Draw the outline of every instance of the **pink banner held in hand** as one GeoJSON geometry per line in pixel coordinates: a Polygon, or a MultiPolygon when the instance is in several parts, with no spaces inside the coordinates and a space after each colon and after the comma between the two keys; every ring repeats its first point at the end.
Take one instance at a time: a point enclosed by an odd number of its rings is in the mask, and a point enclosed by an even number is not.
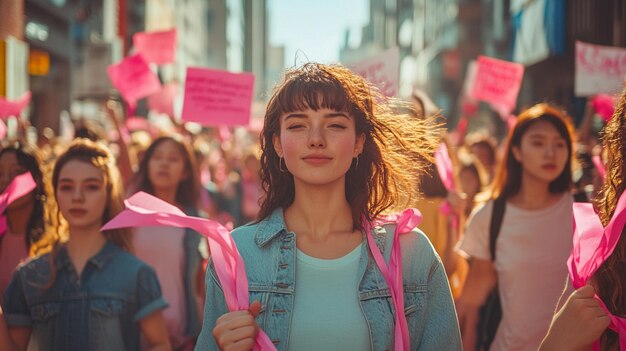
{"type": "Polygon", "coordinates": [[[20,175],[16,176],[3,192],[0,195],[0,237],[6,233],[7,225],[6,218],[4,214],[8,206],[16,200],[29,193],[35,189],[36,184],[30,173],[27,172],[20,175]]]}
{"type": "MultiPolygon", "coordinates": [[[[568,267],[571,281],[576,289],[584,286],[606,260],[614,251],[626,222],[626,192],[623,192],[619,199],[614,213],[606,228],[603,227],[601,222],[590,203],[574,203],[573,208],[573,215],[574,231],[572,252],[568,260],[568,267]]],[[[611,319],[610,328],[619,334],[621,350],[626,350],[626,318],[617,317],[610,313],[597,295],[602,307],[611,319]]]]}
{"type": "MultiPolygon", "coordinates": [[[[236,246],[227,229],[218,223],[214,221],[196,217],[186,216],[180,209],[144,192],[138,192],[125,201],[126,209],[102,227],[102,230],[130,227],[151,226],[168,226],[182,228],[191,228],[204,236],[208,239],[211,254],[217,275],[222,286],[227,306],[230,311],[249,310],[249,298],[248,283],[243,260],[239,254],[236,246]]],[[[276,349],[267,335],[261,329],[257,336],[255,350],[267,351],[276,349]]]]}
{"type": "Polygon", "coordinates": [[[32,94],[29,90],[16,100],[12,100],[10,101],[0,96],[0,118],[4,118],[8,117],[13,116],[19,117],[24,109],[30,102],[32,94]]]}
{"type": "Polygon", "coordinates": [[[107,72],[112,83],[120,93],[131,109],[136,107],[137,100],[159,92],[161,85],[157,76],[151,70],[141,55],[135,54],[124,59],[119,63],[111,65],[107,68],[107,72]]]}
{"type": "Polygon", "coordinates": [[[484,56],[478,58],[478,66],[475,80],[470,94],[473,98],[487,102],[493,105],[510,112],[514,109],[522,82],[524,71],[524,66],[520,64],[496,59],[484,56]]]}
{"type": "Polygon", "coordinates": [[[409,208],[399,214],[395,214],[384,217],[379,220],[375,221],[374,226],[381,226],[385,224],[392,223],[396,225],[393,238],[389,263],[387,266],[384,258],[377,245],[371,233],[372,226],[366,218],[362,218],[364,229],[366,232],[369,248],[374,258],[390,289],[394,306],[396,318],[394,335],[395,339],[395,351],[406,351],[410,350],[410,339],[406,317],[404,313],[404,296],[402,276],[402,256],[399,235],[407,233],[411,231],[418,226],[422,219],[421,213],[416,209],[409,208]]]}
{"type": "Polygon", "coordinates": [[[142,55],[147,62],[158,64],[174,63],[175,58],[175,54],[177,42],[176,29],[170,29],[172,30],[149,32],[140,32],[133,35],[133,44],[137,52],[142,55]]]}

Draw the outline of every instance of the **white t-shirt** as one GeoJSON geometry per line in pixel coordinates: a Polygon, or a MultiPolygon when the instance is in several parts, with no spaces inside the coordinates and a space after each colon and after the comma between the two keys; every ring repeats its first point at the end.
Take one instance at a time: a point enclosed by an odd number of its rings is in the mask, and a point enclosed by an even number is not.
{"type": "MultiPolygon", "coordinates": [[[[573,201],[570,193],[564,193],[559,201],[547,208],[539,210],[524,210],[507,203],[500,232],[496,244],[496,255],[495,268],[497,272],[499,290],[503,313],[491,350],[536,350],[547,331],[567,276],[567,260],[572,250],[572,209],[573,201]]],[[[465,234],[458,246],[458,250],[478,259],[491,259],[489,248],[489,228],[493,204],[493,200],[475,209],[469,218],[465,234]]]]}

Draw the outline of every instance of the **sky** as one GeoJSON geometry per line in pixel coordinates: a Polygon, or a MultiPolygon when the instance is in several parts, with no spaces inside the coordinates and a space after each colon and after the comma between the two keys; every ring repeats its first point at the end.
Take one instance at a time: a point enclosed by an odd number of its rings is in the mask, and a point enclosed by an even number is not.
{"type": "Polygon", "coordinates": [[[346,29],[350,29],[350,42],[352,46],[359,46],[362,27],[369,22],[369,0],[268,0],[269,32],[269,43],[276,46],[285,45],[285,67],[289,67],[310,61],[325,63],[338,62],[339,58],[339,51],[345,40],[346,29]]]}

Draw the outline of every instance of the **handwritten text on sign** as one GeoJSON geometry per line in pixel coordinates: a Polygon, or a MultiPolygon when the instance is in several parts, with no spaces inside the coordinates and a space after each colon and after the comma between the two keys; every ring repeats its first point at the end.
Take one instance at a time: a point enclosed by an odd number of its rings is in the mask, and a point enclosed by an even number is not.
{"type": "Polygon", "coordinates": [[[390,97],[397,95],[399,87],[399,48],[394,47],[377,55],[360,62],[346,66],[354,72],[365,78],[379,89],[383,95],[390,97]]]}
{"type": "Polygon", "coordinates": [[[232,73],[225,71],[200,68],[188,68],[185,84],[185,90],[182,119],[186,121],[196,122],[208,126],[235,125],[249,125],[254,83],[254,75],[250,73],[232,73]]]}
{"type": "Polygon", "coordinates": [[[577,40],[576,45],[576,63],[575,94],[578,96],[588,96],[598,94],[607,94],[618,93],[622,90],[626,76],[626,48],[611,47],[588,44],[577,40]]]}
{"type": "Polygon", "coordinates": [[[473,98],[490,103],[493,106],[499,111],[512,111],[515,107],[524,72],[524,66],[520,64],[491,58],[483,56],[478,57],[478,66],[476,76],[471,94],[473,98]]]}

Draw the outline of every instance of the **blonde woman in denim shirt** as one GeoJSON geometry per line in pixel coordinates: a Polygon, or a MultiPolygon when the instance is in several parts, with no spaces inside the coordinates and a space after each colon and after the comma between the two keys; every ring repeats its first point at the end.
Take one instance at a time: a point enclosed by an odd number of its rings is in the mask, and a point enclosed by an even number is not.
{"type": "Polygon", "coordinates": [[[167,306],[161,295],[159,283],[153,270],[130,253],[131,247],[128,233],[122,230],[100,232],[101,225],[121,211],[122,203],[120,179],[113,157],[105,146],[80,138],[58,159],[53,170],[52,181],[59,217],[67,221],[67,240],[62,240],[63,229],[45,239],[52,245],[52,252],[37,257],[19,267],[5,292],[3,308],[11,339],[20,349],[53,350],[139,350],[140,329],[152,350],[170,350],[161,310],[167,306]]]}
{"type": "MultiPolygon", "coordinates": [[[[235,229],[232,235],[245,262],[251,305],[248,311],[229,312],[212,263],[206,277],[207,292],[203,328],[195,350],[251,350],[259,327],[267,334],[278,350],[388,350],[394,348],[394,309],[389,287],[374,260],[365,237],[363,217],[370,222],[389,210],[397,211],[411,193],[424,160],[432,153],[437,139],[437,129],[407,115],[394,115],[389,101],[362,78],[341,66],[310,63],[289,72],[268,103],[261,139],[261,179],[265,193],[257,222],[235,229]]],[[[449,287],[441,261],[424,234],[416,229],[400,236],[403,261],[404,312],[408,323],[411,348],[415,350],[460,350],[460,334],[449,287]]],[[[393,224],[371,229],[377,245],[388,260],[394,229],[393,224]]]]}

